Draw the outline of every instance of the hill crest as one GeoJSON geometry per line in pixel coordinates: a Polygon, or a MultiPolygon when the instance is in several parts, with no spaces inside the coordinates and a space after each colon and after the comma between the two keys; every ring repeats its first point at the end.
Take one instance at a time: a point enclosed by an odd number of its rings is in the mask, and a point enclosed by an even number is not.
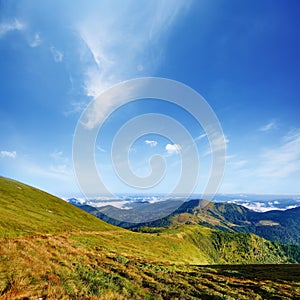
{"type": "Polygon", "coordinates": [[[60,232],[85,230],[86,231],[92,231],[115,230],[115,227],[106,223],[61,199],[35,188],[17,181],[0,176],[0,238],[7,237],[12,237],[36,234],[60,233],[60,232]]]}

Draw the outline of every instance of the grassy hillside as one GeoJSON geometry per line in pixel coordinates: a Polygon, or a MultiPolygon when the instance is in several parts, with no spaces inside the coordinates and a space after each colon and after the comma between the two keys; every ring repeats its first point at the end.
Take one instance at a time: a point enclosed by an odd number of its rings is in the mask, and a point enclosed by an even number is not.
{"type": "MultiPolygon", "coordinates": [[[[267,267],[262,267],[265,278],[257,277],[257,272],[251,267],[247,270],[241,266],[232,269],[228,266],[212,267],[199,267],[195,265],[233,263],[237,264],[254,263],[265,263],[274,264],[299,261],[299,247],[285,246],[272,243],[254,235],[224,232],[197,225],[184,225],[171,228],[154,230],[150,233],[137,233],[112,226],[53,196],[18,182],[0,177],[0,299],[21,299],[28,297],[35,299],[39,297],[58,298],[79,297],[98,299],[198,299],[221,299],[225,294],[228,299],[234,299],[233,295],[238,294],[240,299],[258,299],[263,296],[282,295],[282,297],[293,297],[300,294],[300,281],[295,274],[300,271],[298,264],[284,267],[289,273],[289,277],[274,279],[267,274],[267,267]]],[[[277,269],[280,276],[282,269],[277,269]]]]}
{"type": "Polygon", "coordinates": [[[277,210],[266,212],[256,212],[235,204],[225,203],[210,203],[209,205],[203,208],[196,208],[191,211],[198,219],[198,223],[204,225],[225,230],[232,230],[242,232],[250,232],[261,236],[272,241],[274,241],[291,244],[300,244],[300,207],[286,210],[284,211],[277,210]]]}
{"type": "Polygon", "coordinates": [[[78,230],[91,231],[115,230],[116,228],[102,221],[98,220],[94,217],[71,205],[60,199],[40,190],[10,179],[0,177],[0,238],[51,233],[55,233],[78,230]]]}
{"type": "MultiPolygon", "coordinates": [[[[116,251],[106,246],[100,242],[96,236],[83,235],[59,236],[23,237],[16,239],[7,239],[0,246],[1,257],[0,264],[0,299],[36,299],[40,298],[47,299],[156,299],[287,299],[298,299],[300,295],[299,265],[228,265],[202,266],[172,263],[151,258],[144,258],[133,250],[129,254],[125,248],[116,251]]],[[[113,236],[109,235],[105,240],[109,240],[113,236]]]]}

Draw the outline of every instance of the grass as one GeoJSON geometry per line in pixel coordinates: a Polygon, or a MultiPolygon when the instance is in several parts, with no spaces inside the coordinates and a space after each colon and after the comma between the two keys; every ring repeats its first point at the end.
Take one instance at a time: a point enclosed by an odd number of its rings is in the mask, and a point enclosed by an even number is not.
{"type": "Polygon", "coordinates": [[[21,236],[50,233],[58,233],[70,231],[99,231],[116,230],[117,228],[101,221],[77,208],[47,193],[19,182],[2,177],[0,177],[0,238],[21,236]]]}
{"type": "MultiPolygon", "coordinates": [[[[96,243],[92,235],[90,245],[86,248],[82,242],[78,243],[76,236],[49,236],[25,237],[13,239],[5,239],[0,246],[1,258],[0,294],[5,299],[43,298],[52,299],[88,298],[93,299],[238,299],[281,299],[295,299],[300,296],[299,265],[216,265],[200,266],[159,261],[133,254],[127,254],[107,249],[106,245],[101,242],[96,243]]],[[[87,235],[83,234],[84,239],[89,239],[87,235]]]]}
{"type": "Polygon", "coordinates": [[[141,299],[237,299],[295,299],[300,297],[300,269],[298,264],[282,265],[275,264],[295,261],[300,252],[295,248],[283,248],[278,244],[272,243],[254,235],[239,233],[222,232],[194,224],[174,227],[149,233],[132,232],[109,225],[55,197],[16,181],[0,178],[0,299],[141,299]],[[267,263],[272,265],[251,265],[255,263],[267,263]],[[228,263],[240,265],[219,265],[228,263]]]}

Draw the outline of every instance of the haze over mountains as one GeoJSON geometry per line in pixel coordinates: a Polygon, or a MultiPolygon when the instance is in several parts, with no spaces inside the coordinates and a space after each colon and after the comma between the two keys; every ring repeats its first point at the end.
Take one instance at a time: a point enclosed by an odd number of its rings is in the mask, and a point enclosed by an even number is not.
{"type": "MultiPolygon", "coordinates": [[[[293,195],[251,194],[218,194],[213,197],[213,202],[224,202],[233,203],[244,206],[252,210],[262,212],[273,210],[283,210],[293,208],[300,206],[300,195],[293,195]]],[[[141,204],[153,203],[169,199],[164,195],[160,194],[150,195],[135,195],[117,194],[115,198],[111,197],[100,197],[88,199],[77,197],[66,199],[67,201],[76,205],[81,205],[86,204],[95,207],[99,207],[109,205],[115,206],[115,207],[127,209],[135,207],[141,204]]],[[[188,200],[206,198],[202,195],[191,195],[188,200]]],[[[177,200],[185,200],[178,196],[177,200]]]]}

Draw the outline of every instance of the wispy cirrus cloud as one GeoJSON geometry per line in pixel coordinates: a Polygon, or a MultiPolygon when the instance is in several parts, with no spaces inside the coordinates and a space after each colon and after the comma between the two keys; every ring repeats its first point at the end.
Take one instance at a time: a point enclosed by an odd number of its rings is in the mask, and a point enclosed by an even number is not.
{"type": "Polygon", "coordinates": [[[277,123],[275,121],[271,121],[264,125],[259,128],[259,131],[263,132],[267,132],[277,128],[277,123]]]}
{"type": "Polygon", "coordinates": [[[238,170],[244,168],[248,163],[248,161],[244,159],[239,159],[241,160],[236,159],[232,159],[228,158],[228,155],[227,158],[227,166],[231,168],[231,169],[238,170]]]}
{"type": "Polygon", "coordinates": [[[285,135],[279,146],[264,150],[260,158],[260,166],[257,170],[257,175],[264,177],[271,178],[284,178],[289,176],[296,172],[300,172],[300,130],[298,130],[285,135]]]}
{"type": "Polygon", "coordinates": [[[36,175],[44,177],[50,179],[57,179],[65,182],[71,180],[73,175],[72,168],[64,164],[51,164],[46,166],[38,164],[33,162],[28,162],[28,161],[24,163],[23,162],[22,169],[27,173],[28,171],[32,175],[36,175]]]}
{"type": "Polygon", "coordinates": [[[14,31],[21,31],[25,29],[26,27],[25,23],[24,23],[17,19],[15,19],[13,20],[7,21],[0,24],[0,38],[4,36],[8,33],[14,31]]]}
{"type": "Polygon", "coordinates": [[[7,151],[3,150],[1,151],[0,152],[0,158],[10,158],[15,159],[17,155],[17,152],[15,151],[7,151]]]}
{"type": "Polygon", "coordinates": [[[62,61],[64,56],[62,52],[58,50],[53,46],[49,48],[51,49],[50,50],[52,54],[53,58],[55,62],[60,62],[62,61]]]}
{"type": "Polygon", "coordinates": [[[33,38],[29,41],[29,46],[33,48],[38,47],[40,44],[41,46],[42,40],[42,39],[39,33],[35,33],[33,38]]]}
{"type": "Polygon", "coordinates": [[[50,165],[48,168],[48,172],[54,174],[63,176],[67,176],[72,174],[72,167],[70,163],[70,161],[68,157],[64,155],[63,151],[54,150],[54,151],[49,155],[52,160],[50,165]]]}
{"type": "Polygon", "coordinates": [[[284,191],[287,193],[299,193],[300,167],[300,129],[298,129],[287,133],[279,139],[279,141],[275,145],[263,148],[258,148],[256,152],[251,155],[240,154],[238,155],[229,155],[227,158],[226,174],[223,186],[224,190],[252,192],[254,189],[260,193],[265,193],[267,188],[270,194],[270,192],[275,194],[284,191]],[[287,191],[287,183],[294,183],[292,184],[287,191]]]}
{"type": "Polygon", "coordinates": [[[156,147],[158,143],[157,141],[153,140],[145,140],[145,144],[149,145],[151,147],[156,147]]]}
{"type": "Polygon", "coordinates": [[[63,151],[54,150],[49,156],[55,161],[66,162],[68,161],[68,158],[64,156],[64,155],[63,151]]]}
{"type": "MultiPolygon", "coordinates": [[[[81,42],[79,47],[83,78],[84,94],[89,97],[96,97],[103,91],[109,87],[119,82],[137,77],[152,75],[161,62],[163,46],[170,30],[175,23],[176,19],[186,11],[191,3],[187,1],[179,1],[175,3],[170,1],[150,2],[127,1],[125,6],[124,2],[119,2],[117,10],[114,2],[101,2],[89,8],[94,10],[89,12],[88,17],[77,20],[74,25],[80,37],[81,42]]],[[[125,97],[124,93],[130,94],[131,90],[125,91],[122,89],[98,103],[94,103],[92,108],[87,115],[85,126],[90,129],[94,128],[113,106],[114,98],[119,99],[120,93],[125,97]]]]}
{"type": "Polygon", "coordinates": [[[212,154],[214,152],[222,151],[226,151],[227,144],[229,143],[229,140],[227,136],[223,134],[213,133],[211,136],[209,148],[203,155],[203,156],[207,156],[212,154]]]}
{"type": "Polygon", "coordinates": [[[202,133],[204,134],[201,134],[194,139],[194,143],[195,142],[199,141],[205,138],[206,136],[207,138],[207,134],[206,133],[202,133]]]}
{"type": "Polygon", "coordinates": [[[125,3],[120,2],[117,10],[114,2],[100,2],[92,8],[95,12],[90,12],[87,18],[83,18],[76,23],[76,27],[82,41],[81,54],[81,59],[84,64],[85,84],[86,94],[93,97],[97,96],[105,88],[120,81],[147,74],[151,74],[159,62],[162,55],[161,41],[173,24],[179,15],[186,11],[190,4],[188,1],[179,1],[175,2],[167,1],[150,1],[146,2],[128,1],[125,3]]]}
{"type": "Polygon", "coordinates": [[[107,152],[106,151],[105,149],[100,146],[96,146],[96,149],[103,153],[107,152]]]}

